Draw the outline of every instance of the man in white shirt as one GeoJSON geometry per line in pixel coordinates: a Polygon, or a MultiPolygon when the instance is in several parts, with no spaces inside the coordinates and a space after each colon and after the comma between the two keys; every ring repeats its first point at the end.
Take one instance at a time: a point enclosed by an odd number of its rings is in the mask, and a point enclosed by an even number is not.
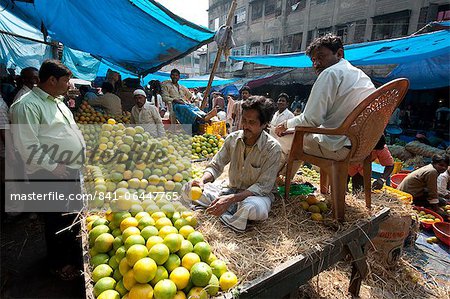
{"type": "Polygon", "coordinates": [[[21,97],[25,94],[31,91],[32,88],[39,83],[39,76],[38,71],[36,68],[32,67],[28,67],[21,70],[20,77],[23,83],[23,87],[18,91],[14,98],[14,102],[15,102],[21,97]]]}
{"type": "Polygon", "coordinates": [[[145,91],[141,89],[136,89],[133,93],[135,104],[132,108],[131,113],[131,123],[141,125],[148,132],[153,136],[158,137],[166,135],[163,126],[161,117],[156,107],[146,100],[146,95],[145,91]]]}
{"type": "MultiPolygon", "coordinates": [[[[375,91],[375,87],[367,75],[344,59],[344,51],[342,42],[340,38],[331,34],[327,34],[314,40],[308,48],[306,52],[313,62],[313,67],[318,74],[318,78],[313,86],[303,113],[278,125],[275,132],[279,136],[287,135],[279,139],[284,153],[287,154],[290,150],[294,134],[286,134],[287,129],[293,129],[297,126],[336,128],[340,126],[351,112],[369,95],[375,91]]],[[[306,134],[304,141],[304,152],[312,155],[340,160],[344,160],[350,151],[351,144],[349,139],[344,136],[330,136],[319,134],[306,134]]]]}
{"type": "Polygon", "coordinates": [[[440,174],[437,179],[438,196],[447,200],[447,202],[450,198],[449,184],[450,176],[450,166],[446,171],[440,174]]]}
{"type": "Polygon", "coordinates": [[[270,126],[270,131],[271,135],[277,139],[280,138],[275,134],[275,130],[276,126],[292,118],[294,118],[294,114],[288,109],[287,110],[289,103],[289,96],[285,93],[281,93],[278,97],[277,103],[278,109],[275,113],[271,121],[270,126]]]}

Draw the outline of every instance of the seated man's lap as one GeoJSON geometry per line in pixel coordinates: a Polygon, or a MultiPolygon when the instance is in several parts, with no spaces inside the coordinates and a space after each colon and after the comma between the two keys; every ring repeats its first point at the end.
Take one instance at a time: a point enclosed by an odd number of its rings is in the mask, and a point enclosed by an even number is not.
{"type": "MultiPolygon", "coordinates": [[[[350,151],[350,149],[346,148],[342,148],[336,151],[331,151],[320,145],[318,141],[314,139],[312,134],[305,134],[303,142],[303,149],[305,153],[311,155],[325,158],[334,159],[338,161],[340,160],[344,160],[350,151]]],[[[294,134],[290,134],[285,136],[277,138],[282,148],[283,154],[288,155],[292,145],[294,134]]]]}

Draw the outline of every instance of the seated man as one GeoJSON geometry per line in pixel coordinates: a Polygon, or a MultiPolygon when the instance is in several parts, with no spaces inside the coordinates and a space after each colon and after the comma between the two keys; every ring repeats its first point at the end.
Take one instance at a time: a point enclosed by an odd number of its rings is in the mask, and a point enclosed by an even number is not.
{"type": "Polygon", "coordinates": [[[414,205],[417,205],[426,207],[430,207],[437,210],[439,201],[438,197],[437,180],[439,174],[443,173],[448,169],[449,163],[449,157],[445,155],[434,155],[432,158],[432,163],[416,170],[409,174],[400,184],[397,189],[408,193],[412,195],[414,205]]]}
{"type": "Polygon", "coordinates": [[[155,137],[160,137],[165,135],[165,133],[161,118],[156,107],[149,102],[147,100],[145,91],[141,89],[138,89],[133,92],[135,102],[135,106],[132,107],[131,114],[131,123],[140,125],[148,132],[155,137]]]}
{"type": "Polygon", "coordinates": [[[449,188],[450,172],[450,166],[446,171],[440,174],[437,180],[438,188],[438,196],[443,199],[447,202],[450,202],[450,192],[449,188]]]}
{"type": "Polygon", "coordinates": [[[243,232],[247,226],[247,220],[263,220],[267,219],[274,197],[273,193],[277,174],[281,165],[281,149],[279,143],[265,131],[269,121],[268,108],[268,101],[263,97],[254,97],[242,104],[243,111],[242,120],[243,129],[228,135],[222,147],[209,164],[200,180],[195,180],[190,184],[186,184],[182,196],[185,201],[191,202],[188,195],[192,186],[198,186],[205,190],[197,203],[206,208],[206,212],[219,217],[224,224],[237,231],[243,232]],[[223,190],[219,184],[207,184],[214,182],[222,173],[226,164],[229,164],[229,188],[223,190]]]}
{"type": "MultiPolygon", "coordinates": [[[[285,135],[287,130],[298,126],[332,128],[336,128],[340,126],[351,112],[369,95],[375,91],[375,87],[367,75],[344,59],[344,49],[340,37],[328,34],[314,40],[305,52],[311,59],[318,77],[312,88],[311,92],[303,113],[278,125],[275,131],[278,136],[283,137],[278,139],[283,149],[283,153],[287,156],[292,144],[293,134],[285,135]]],[[[346,136],[328,136],[320,134],[306,134],[303,143],[305,153],[316,156],[338,160],[344,160],[350,151],[351,143],[346,136]]],[[[299,165],[294,165],[292,176],[297,170],[299,165]]]]}
{"type": "MultiPolygon", "coordinates": [[[[173,69],[170,74],[171,80],[164,81],[161,85],[162,89],[162,96],[163,100],[169,107],[171,121],[173,125],[175,122],[171,109],[175,114],[177,120],[182,124],[193,124],[193,132],[198,131],[198,123],[209,119],[206,113],[190,102],[192,95],[187,88],[179,84],[180,74],[179,70],[173,69]]],[[[211,117],[217,113],[213,108],[214,113],[212,113],[211,117]]]]}
{"type": "MultiPolygon", "coordinates": [[[[394,168],[394,160],[386,144],[385,136],[383,134],[380,139],[371,153],[371,161],[375,161],[377,159],[381,165],[385,167],[382,176],[375,181],[372,185],[372,188],[377,190],[381,189],[384,185],[385,181],[389,178],[394,168]]],[[[363,179],[363,164],[353,164],[349,166],[348,175],[350,180],[351,177],[352,183],[352,194],[364,190],[363,179]]]]}
{"type": "Polygon", "coordinates": [[[92,98],[87,101],[92,106],[98,106],[104,109],[105,113],[109,115],[122,115],[122,107],[121,100],[118,96],[113,93],[114,88],[112,84],[108,82],[103,82],[102,89],[103,95],[96,98],[92,98]]]}

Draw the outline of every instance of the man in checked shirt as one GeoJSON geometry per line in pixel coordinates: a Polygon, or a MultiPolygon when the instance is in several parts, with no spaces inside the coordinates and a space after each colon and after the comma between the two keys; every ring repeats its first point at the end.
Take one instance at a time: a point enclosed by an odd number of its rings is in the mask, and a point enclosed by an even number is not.
{"type": "Polygon", "coordinates": [[[264,97],[254,96],[242,104],[242,125],[243,129],[232,133],[228,135],[222,147],[209,164],[206,169],[201,179],[193,181],[185,187],[183,198],[187,200],[191,186],[198,186],[204,189],[202,196],[195,202],[206,209],[206,212],[219,217],[224,224],[236,231],[243,232],[247,226],[247,220],[263,220],[267,219],[274,198],[275,184],[277,174],[281,167],[282,153],[280,143],[264,130],[270,121],[270,102],[264,97]],[[229,164],[229,184],[227,188],[223,188],[214,182],[222,173],[226,164],[229,164]]]}

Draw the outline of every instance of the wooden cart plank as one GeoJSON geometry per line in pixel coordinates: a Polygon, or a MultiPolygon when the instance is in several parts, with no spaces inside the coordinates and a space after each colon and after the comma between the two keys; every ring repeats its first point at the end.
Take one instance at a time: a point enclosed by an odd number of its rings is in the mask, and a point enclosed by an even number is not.
{"type": "Polygon", "coordinates": [[[388,217],[389,213],[389,208],[384,209],[360,226],[347,230],[343,235],[338,237],[333,240],[321,250],[314,250],[308,256],[302,255],[284,263],[277,267],[270,273],[249,283],[241,288],[238,298],[281,298],[297,290],[299,286],[305,283],[316,275],[330,267],[339,261],[345,259],[350,252],[347,245],[352,242],[356,242],[351,246],[362,247],[373,237],[377,234],[380,223],[388,217]]]}

